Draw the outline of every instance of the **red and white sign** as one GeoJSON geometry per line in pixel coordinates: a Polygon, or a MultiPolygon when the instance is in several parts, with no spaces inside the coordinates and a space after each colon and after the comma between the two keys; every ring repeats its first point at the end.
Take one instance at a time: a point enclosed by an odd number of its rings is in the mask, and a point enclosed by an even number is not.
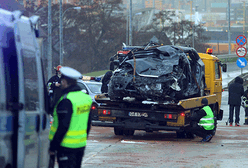
{"type": "Polygon", "coordinates": [[[236,39],[236,43],[239,44],[237,45],[241,47],[245,45],[247,41],[246,37],[243,35],[239,35],[236,39]]]}
{"type": "Polygon", "coordinates": [[[244,47],[238,47],[236,50],[236,54],[240,57],[245,57],[247,53],[247,49],[244,47]]]}

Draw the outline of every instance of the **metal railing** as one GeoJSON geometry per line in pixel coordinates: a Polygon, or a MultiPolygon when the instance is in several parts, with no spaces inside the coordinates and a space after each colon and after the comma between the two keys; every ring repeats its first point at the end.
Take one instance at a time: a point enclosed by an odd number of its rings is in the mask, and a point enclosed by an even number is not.
{"type": "MultiPolygon", "coordinates": [[[[237,54],[229,54],[221,55],[217,55],[213,54],[219,58],[224,58],[222,59],[229,58],[238,58],[237,54]]],[[[248,55],[247,53],[245,57],[247,57],[248,55]]]]}

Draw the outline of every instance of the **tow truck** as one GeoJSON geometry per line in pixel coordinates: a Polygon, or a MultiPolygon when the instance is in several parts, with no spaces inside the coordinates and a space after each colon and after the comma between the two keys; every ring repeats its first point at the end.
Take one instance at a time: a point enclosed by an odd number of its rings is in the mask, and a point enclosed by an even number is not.
{"type": "Polygon", "coordinates": [[[209,104],[215,115],[215,124],[217,127],[217,120],[222,120],[223,116],[223,111],[221,108],[220,110],[222,93],[222,72],[226,72],[227,68],[226,64],[223,64],[216,56],[212,55],[212,49],[207,49],[207,53],[198,53],[205,65],[205,80],[206,86],[204,92],[204,96],[184,99],[177,101],[179,102],[171,101],[152,101],[146,100],[141,102],[129,97],[126,97],[121,100],[110,100],[110,98],[104,94],[96,95],[95,99],[100,105],[98,108],[98,121],[93,121],[92,126],[109,127],[113,127],[115,135],[124,135],[129,136],[134,134],[135,130],[143,130],[147,132],[160,131],[158,130],[172,131],[176,131],[178,138],[192,138],[193,134],[185,130],[190,130],[190,116],[196,111],[202,108],[201,101],[204,97],[208,100],[209,104]]]}

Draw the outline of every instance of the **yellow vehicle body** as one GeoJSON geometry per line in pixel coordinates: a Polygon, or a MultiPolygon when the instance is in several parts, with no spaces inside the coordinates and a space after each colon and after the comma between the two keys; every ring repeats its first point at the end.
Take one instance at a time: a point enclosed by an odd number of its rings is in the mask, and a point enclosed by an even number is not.
{"type": "Polygon", "coordinates": [[[206,95],[216,95],[217,100],[218,110],[219,112],[220,108],[222,95],[223,88],[222,90],[222,70],[220,61],[216,56],[208,54],[202,53],[198,53],[205,65],[205,81],[206,85],[205,92],[206,95]]]}

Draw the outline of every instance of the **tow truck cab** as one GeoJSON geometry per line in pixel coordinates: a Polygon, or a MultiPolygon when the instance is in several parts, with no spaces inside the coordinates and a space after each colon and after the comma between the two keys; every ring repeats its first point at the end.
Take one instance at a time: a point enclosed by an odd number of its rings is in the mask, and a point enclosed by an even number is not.
{"type": "Polygon", "coordinates": [[[212,50],[208,49],[207,48],[207,53],[198,53],[205,65],[205,80],[206,86],[205,91],[205,95],[213,95],[215,94],[217,98],[216,106],[215,107],[218,112],[218,119],[221,120],[223,116],[223,111],[220,110],[222,94],[223,89],[222,88],[222,72],[226,72],[227,70],[227,66],[226,64],[222,64],[220,60],[216,56],[212,55],[212,50]]]}
{"type": "Polygon", "coordinates": [[[36,28],[38,17],[34,16],[29,18],[22,16],[21,11],[16,11],[12,12],[0,9],[0,168],[32,168],[36,167],[43,168],[47,168],[49,159],[48,151],[49,145],[48,135],[50,129],[49,125],[48,106],[47,91],[45,85],[41,60],[39,46],[36,39],[38,35],[36,28]]]}

